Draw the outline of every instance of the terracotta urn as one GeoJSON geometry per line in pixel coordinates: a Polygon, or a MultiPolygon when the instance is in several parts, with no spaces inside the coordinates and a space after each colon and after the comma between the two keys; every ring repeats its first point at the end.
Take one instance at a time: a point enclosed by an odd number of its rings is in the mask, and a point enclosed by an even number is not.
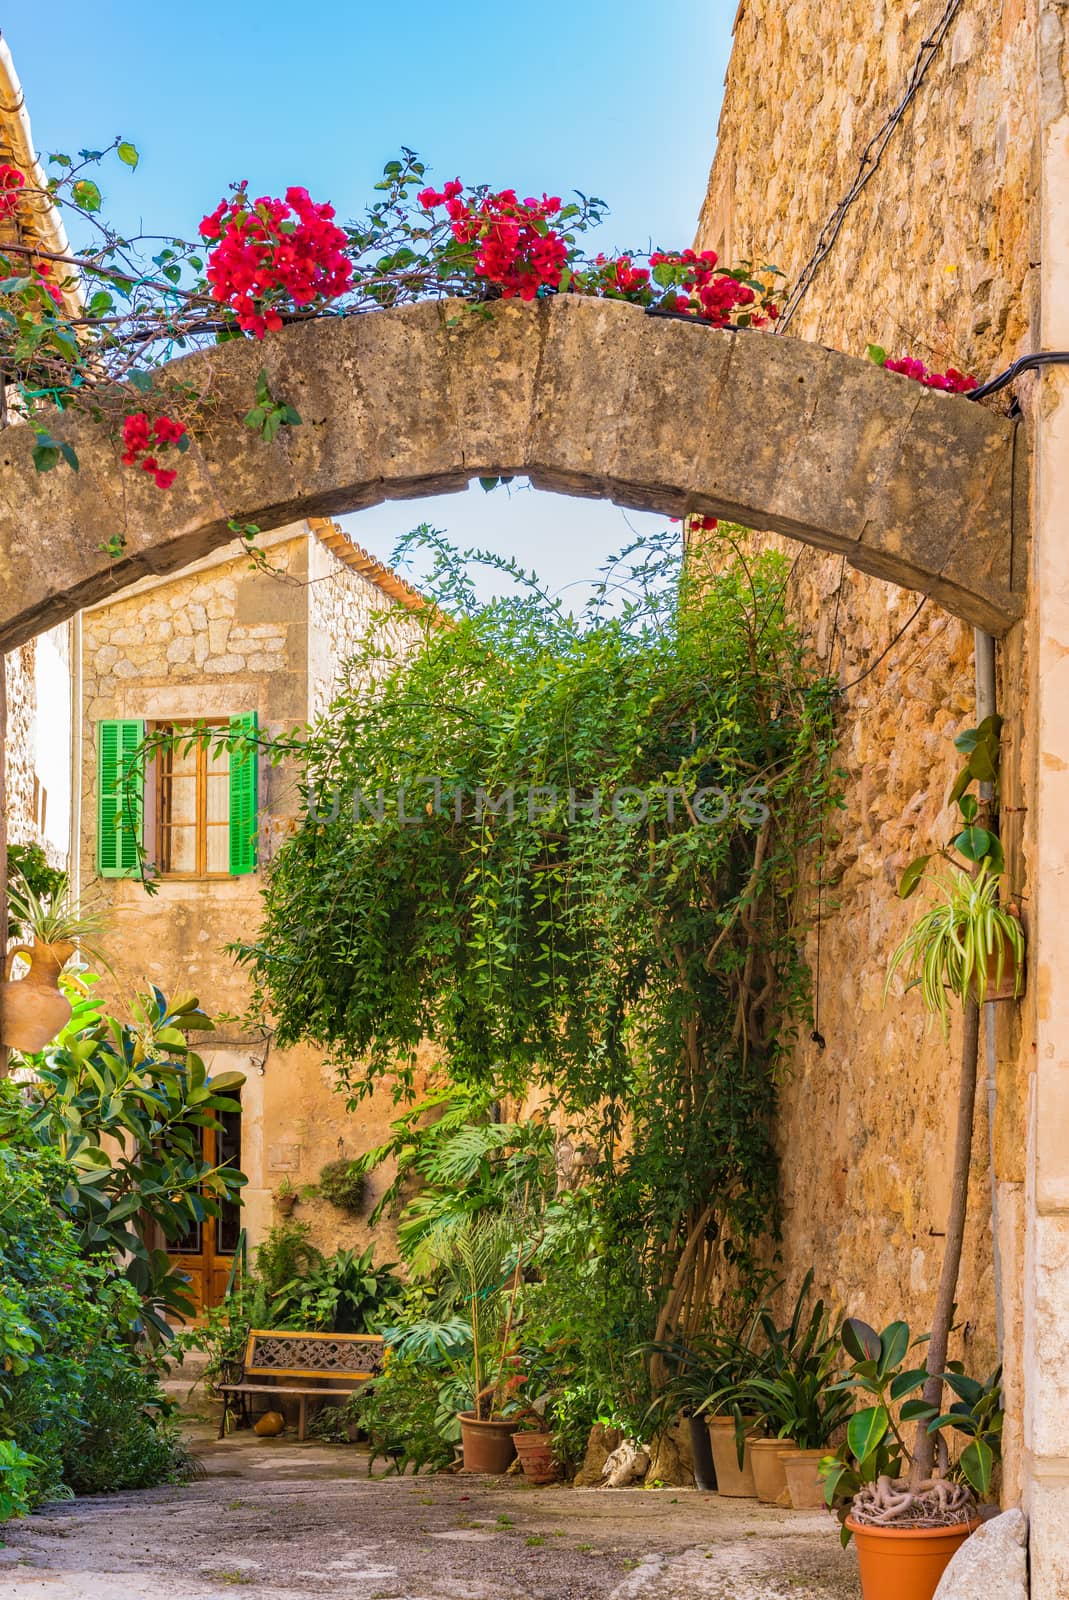
{"type": "Polygon", "coordinates": [[[17,945],[8,952],[5,970],[5,981],[0,984],[0,1039],[6,1047],[25,1053],[37,1052],[52,1041],[72,1017],[71,1005],[58,988],[59,974],[74,952],[75,946],[67,941],[53,944],[17,945]],[[30,971],[19,980],[12,980],[11,971],[14,960],[20,954],[30,962],[30,971]]]}

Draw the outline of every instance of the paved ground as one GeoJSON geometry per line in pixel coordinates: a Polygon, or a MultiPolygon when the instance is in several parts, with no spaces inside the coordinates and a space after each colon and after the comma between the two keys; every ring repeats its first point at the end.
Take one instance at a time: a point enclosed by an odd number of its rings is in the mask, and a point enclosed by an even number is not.
{"type": "Polygon", "coordinates": [[[791,1513],[684,1490],[620,1491],[526,1488],[521,1481],[447,1476],[367,1479],[367,1460],[354,1449],[236,1435],[218,1445],[202,1426],[194,1431],[207,1476],[187,1487],[85,1499],[55,1506],[5,1530],[8,1546],[0,1550],[0,1598],[7,1600],[230,1600],[240,1591],[253,1600],[584,1600],[858,1600],[854,1553],[841,1551],[834,1526],[822,1513],[791,1513]]]}

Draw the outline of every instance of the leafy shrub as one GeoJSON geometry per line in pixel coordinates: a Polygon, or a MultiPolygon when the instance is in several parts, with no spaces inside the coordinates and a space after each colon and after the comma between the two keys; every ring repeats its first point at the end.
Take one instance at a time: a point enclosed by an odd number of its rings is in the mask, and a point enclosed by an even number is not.
{"type": "Polygon", "coordinates": [[[74,1180],[70,1166],[54,1151],[25,1140],[0,1147],[0,1445],[0,1519],[21,1514],[38,1502],[82,1487],[98,1490],[136,1487],[189,1475],[189,1459],[161,1414],[164,1404],[153,1373],[141,1362],[135,1342],[141,1306],[135,1289],[106,1256],[86,1259],[79,1253],[79,1234],[62,1214],[74,1180]]]}
{"type": "Polygon", "coordinates": [[[367,1179],[350,1159],[342,1159],[327,1164],[320,1171],[317,1187],[319,1195],[336,1208],[355,1214],[360,1212],[363,1206],[367,1188],[367,1179]]]}
{"type": "Polygon", "coordinates": [[[85,1361],[85,1384],[75,1447],[65,1453],[64,1477],[67,1485],[75,1494],[92,1494],[185,1481],[195,1472],[195,1462],[185,1447],[152,1374],[129,1359],[128,1353],[104,1346],[93,1351],[85,1361]]]}
{"type": "Polygon", "coordinates": [[[434,1369],[416,1360],[388,1358],[383,1373],[349,1400],[346,1410],[368,1436],[372,1455],[392,1457],[394,1470],[401,1476],[410,1466],[416,1474],[423,1469],[438,1470],[450,1464],[454,1456],[454,1444],[443,1436],[441,1424],[443,1407],[441,1393],[442,1378],[434,1369]]]}

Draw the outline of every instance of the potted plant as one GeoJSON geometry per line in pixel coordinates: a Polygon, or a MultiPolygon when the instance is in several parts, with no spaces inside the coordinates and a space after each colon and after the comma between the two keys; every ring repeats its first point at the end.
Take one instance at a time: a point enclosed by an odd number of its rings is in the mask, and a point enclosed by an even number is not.
{"type": "Polygon", "coordinates": [[[72,903],[68,878],[61,872],[48,892],[40,896],[21,872],[14,872],[8,886],[9,912],[25,939],[32,939],[32,943],[18,943],[7,952],[3,983],[0,983],[0,1039],[4,1045],[28,1055],[40,1050],[59,1034],[73,1016],[70,1003],[59,987],[59,976],[79,945],[85,954],[102,959],[96,940],[104,923],[100,913],[78,911],[72,903]],[[12,980],[12,965],[19,955],[29,963],[29,971],[22,979],[12,980]]]}
{"type": "Polygon", "coordinates": [[[494,1474],[506,1473],[515,1456],[515,1418],[506,1400],[506,1382],[513,1353],[516,1307],[523,1274],[520,1220],[506,1214],[469,1220],[449,1237],[441,1260],[456,1273],[471,1325],[471,1408],[459,1412],[464,1470],[494,1474]]]}
{"type": "Polygon", "coordinates": [[[805,1307],[813,1282],[812,1268],[803,1282],[790,1321],[781,1328],[766,1309],[761,1312],[760,1321],[766,1345],[760,1369],[744,1381],[739,1392],[739,1403],[773,1432],[770,1438],[752,1440],[751,1455],[758,1498],[769,1503],[782,1503],[788,1492],[794,1509],[815,1509],[823,1504],[823,1484],[818,1471],[820,1461],[853,1410],[853,1398],[835,1382],[839,1365],[840,1340],[831,1328],[823,1300],[819,1298],[806,1317],[805,1307]]]}
{"type": "Polygon", "coordinates": [[[749,1408],[746,1398],[748,1382],[761,1371],[761,1358],[755,1350],[754,1343],[760,1320],[760,1310],[755,1310],[747,1315],[737,1328],[719,1327],[694,1344],[708,1388],[696,1409],[696,1414],[706,1419],[718,1493],[731,1498],[756,1498],[752,1454],[753,1441],[760,1436],[760,1414],[749,1408]]]}
{"type": "Polygon", "coordinates": [[[274,1201],[278,1210],[283,1217],[288,1217],[292,1214],[298,1199],[298,1192],[288,1175],[284,1175],[274,1193],[274,1201]]]}
{"type": "Polygon", "coordinates": [[[950,1558],[978,1524],[976,1497],[988,1491],[1000,1447],[1002,1420],[999,1371],[984,1384],[968,1377],[955,1366],[939,1376],[957,1397],[946,1414],[920,1393],[931,1378],[927,1366],[907,1365],[908,1353],[928,1339],[912,1341],[907,1323],[893,1322],[880,1334],[861,1320],[852,1317],[843,1324],[842,1344],[853,1365],[839,1388],[870,1395],[874,1403],[856,1411],[848,1423],[845,1445],[822,1463],[826,1503],[839,1514],[844,1545],[853,1537],[857,1546],[864,1600],[931,1600],[950,1558]],[[944,1434],[948,1428],[959,1430],[969,1441],[956,1460],[951,1458],[944,1434]],[[934,1441],[934,1465],[929,1465],[929,1450],[918,1448],[919,1440],[934,1441]],[[919,1431],[911,1449],[903,1430],[915,1423],[919,1431]]]}
{"type": "Polygon", "coordinates": [[[949,996],[956,996],[962,1003],[1018,996],[1022,992],[1025,950],[1023,930],[1014,910],[998,904],[998,878],[985,858],[972,874],[955,865],[945,877],[931,879],[938,885],[941,899],[918,919],[891,956],[885,986],[885,994],[897,971],[904,968],[910,986],[919,985],[926,1008],[939,1016],[944,1035],[949,1032],[949,996]]]}

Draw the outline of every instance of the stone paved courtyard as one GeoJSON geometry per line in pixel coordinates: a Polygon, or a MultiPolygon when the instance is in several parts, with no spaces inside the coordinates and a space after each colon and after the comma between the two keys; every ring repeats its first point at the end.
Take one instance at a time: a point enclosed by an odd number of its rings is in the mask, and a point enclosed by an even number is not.
{"type": "Polygon", "coordinates": [[[0,1551],[0,1596],[8,1600],[224,1600],[241,1591],[254,1600],[307,1600],[323,1596],[359,1600],[674,1600],[857,1600],[856,1560],[840,1549],[834,1526],[820,1513],[792,1513],[679,1489],[618,1491],[526,1488],[521,1481],[447,1476],[368,1479],[367,1458],[354,1449],[238,1435],[218,1444],[204,1425],[192,1429],[206,1476],[188,1486],[64,1502],[6,1530],[8,1546],[0,1551]]]}

